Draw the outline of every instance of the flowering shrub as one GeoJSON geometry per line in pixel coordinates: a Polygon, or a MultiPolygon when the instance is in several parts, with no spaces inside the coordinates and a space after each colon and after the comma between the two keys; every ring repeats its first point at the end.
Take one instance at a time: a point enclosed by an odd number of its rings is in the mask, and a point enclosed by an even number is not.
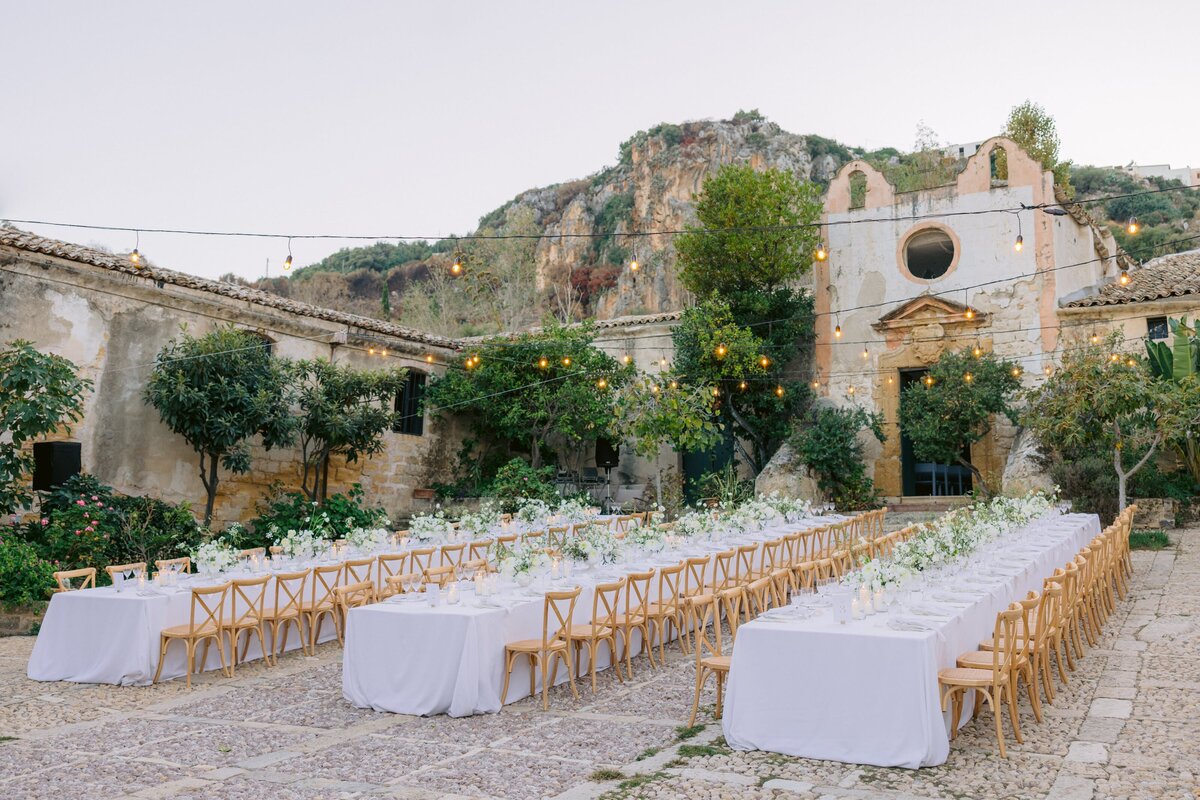
{"type": "Polygon", "coordinates": [[[519,501],[515,517],[520,521],[532,527],[544,527],[553,515],[553,511],[550,505],[544,500],[535,498],[519,501]]]}
{"type": "Polygon", "coordinates": [[[533,468],[517,457],[498,469],[488,492],[489,496],[496,498],[503,512],[512,513],[518,510],[523,499],[537,499],[549,504],[558,503],[558,493],[553,483],[554,467],[533,468]]]}
{"type": "Polygon", "coordinates": [[[7,607],[25,605],[34,602],[47,599],[54,585],[53,573],[58,567],[39,556],[35,547],[19,538],[14,528],[9,528],[0,533],[0,605],[7,607]]]}

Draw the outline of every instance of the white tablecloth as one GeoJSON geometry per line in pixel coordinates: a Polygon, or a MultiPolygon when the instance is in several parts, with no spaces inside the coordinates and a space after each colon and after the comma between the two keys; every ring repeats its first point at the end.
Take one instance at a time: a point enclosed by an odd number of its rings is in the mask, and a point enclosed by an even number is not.
{"type": "MultiPolygon", "coordinates": [[[[505,642],[542,637],[543,596],[518,600],[510,594],[505,599],[514,604],[508,609],[475,608],[473,595],[465,592],[460,605],[431,607],[428,602],[381,603],[354,609],[349,613],[343,662],[343,694],[354,706],[405,714],[462,716],[500,711],[504,676],[505,642]]],[[[683,557],[727,549],[735,544],[775,538],[789,531],[806,529],[836,521],[841,517],[814,518],[793,524],[782,523],[733,541],[690,543],[684,552],[663,552],[648,563],[622,566],[620,572],[677,564],[683,557]]],[[[574,621],[581,624],[590,622],[594,584],[617,579],[611,569],[601,582],[594,573],[584,572],[553,585],[538,584],[538,589],[562,589],[578,585],[583,589],[576,604],[574,621]]],[[[528,659],[520,656],[512,676],[506,701],[511,703],[529,695],[528,659]]],[[[610,666],[608,648],[602,645],[596,661],[600,669],[610,666]]],[[[651,583],[651,600],[657,599],[658,576],[651,583]]],[[[565,682],[567,673],[561,669],[556,682],[565,682]]],[[[634,653],[640,646],[640,636],[634,635],[634,653]]]]}
{"type": "MultiPolygon", "coordinates": [[[[27,666],[28,677],[34,680],[129,685],[146,685],[152,681],[158,664],[160,632],[164,627],[187,624],[190,618],[191,594],[185,587],[158,589],[161,594],[146,596],[139,594],[136,588],[128,585],[119,593],[111,586],[53,594],[27,666]]],[[[160,680],[183,676],[186,669],[186,648],[180,641],[169,646],[160,680]]],[[[210,646],[204,670],[220,668],[220,657],[215,643],[210,646]]],[[[337,636],[333,620],[326,618],[322,623],[320,641],[327,641],[337,636]]],[[[246,660],[258,659],[262,655],[257,636],[252,633],[246,660]]],[[[287,651],[299,648],[300,640],[293,625],[288,625],[287,651]]],[[[267,583],[267,605],[273,604],[275,591],[273,580],[267,583]]],[[[268,648],[272,646],[268,625],[266,635],[268,648]]],[[[230,655],[226,644],[226,663],[230,655]]]]}
{"type": "Polygon", "coordinates": [[[1037,539],[1014,548],[1013,566],[1006,560],[995,567],[1011,574],[989,587],[980,586],[981,597],[948,620],[929,619],[939,630],[926,632],[897,631],[887,627],[885,614],[845,624],[835,622],[829,609],[811,619],[780,622],[757,620],[738,628],[722,719],[725,739],[734,749],[771,751],[796,756],[889,767],[916,767],[943,764],[949,753],[949,715],[941,713],[937,670],[954,666],[959,654],[977,649],[979,641],[992,635],[996,614],[1031,590],[1041,591],[1043,579],[1072,558],[1080,548],[1101,532],[1096,515],[1049,516],[1031,524],[1038,533],[1037,539]]]}

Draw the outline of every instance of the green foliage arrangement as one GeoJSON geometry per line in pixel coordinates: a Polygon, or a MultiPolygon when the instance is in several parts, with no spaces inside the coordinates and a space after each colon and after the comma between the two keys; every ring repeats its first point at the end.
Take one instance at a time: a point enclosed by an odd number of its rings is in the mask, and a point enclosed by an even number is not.
{"type": "Polygon", "coordinates": [[[900,427],[912,440],[914,456],[921,461],[947,464],[956,463],[969,468],[986,499],[994,493],[980,470],[963,455],[969,447],[987,436],[991,429],[994,416],[1003,414],[1016,424],[1018,416],[1010,403],[1020,389],[1019,368],[1014,362],[998,358],[993,353],[968,350],[944,353],[931,367],[928,376],[932,381],[911,384],[904,389],[900,406],[900,427]]]}
{"type": "Polygon", "coordinates": [[[222,467],[234,473],[246,473],[250,467],[250,440],[258,436],[266,449],[291,444],[296,426],[291,411],[290,377],[285,364],[273,358],[259,337],[228,325],[201,336],[192,336],[185,330],[160,351],[145,392],[145,401],[157,409],[164,423],[188,442],[199,458],[199,474],[206,493],[203,525],[210,525],[222,467]]]}
{"type": "Polygon", "coordinates": [[[8,607],[23,606],[48,599],[54,585],[53,573],[57,567],[40,556],[35,547],[19,538],[13,528],[0,531],[0,606],[8,607]]]}
{"type": "Polygon", "coordinates": [[[84,394],[92,385],[90,381],[78,377],[75,365],[64,357],[38,352],[29,341],[15,340],[0,351],[0,435],[0,452],[0,514],[12,514],[31,500],[31,491],[27,483],[33,467],[32,451],[26,447],[30,442],[55,431],[60,425],[80,419],[84,394]]]}
{"type": "Polygon", "coordinates": [[[1185,424],[1183,418],[1185,400],[1182,388],[1172,382],[1154,379],[1143,361],[1123,357],[1120,352],[1121,336],[1115,331],[1103,342],[1095,345],[1083,344],[1066,350],[1061,367],[1046,381],[1028,393],[1026,411],[1022,417],[1023,424],[1036,435],[1041,445],[1052,456],[1067,462],[1108,453],[1117,479],[1118,511],[1126,508],[1128,480],[1143,468],[1164,442],[1185,424]]]}
{"type": "Polygon", "coordinates": [[[321,505],[309,498],[305,493],[284,491],[282,485],[276,483],[271,486],[268,496],[256,506],[258,516],[249,524],[258,540],[245,546],[259,546],[273,540],[276,532],[311,530],[327,538],[340,538],[356,528],[388,527],[391,523],[383,507],[368,504],[361,484],[354,483],[347,492],[329,494],[321,505]]]}
{"type": "Polygon", "coordinates": [[[856,407],[849,408],[822,406],[813,409],[804,422],[796,425],[790,441],[802,461],[817,481],[819,487],[839,509],[877,508],[878,500],[873,482],[866,474],[861,433],[868,432],[881,442],[886,440],[882,415],[856,407]]]}
{"type": "Polygon", "coordinates": [[[328,478],[332,456],[340,456],[348,463],[355,463],[361,457],[371,458],[384,450],[384,433],[399,425],[401,415],[394,410],[395,399],[405,386],[407,369],[368,370],[334,363],[324,359],[296,361],[292,368],[300,411],[298,429],[302,458],[302,490],[310,500],[324,502],[328,494],[328,478]]]}
{"type": "Polygon", "coordinates": [[[459,357],[445,374],[429,383],[423,402],[437,414],[465,417],[475,438],[528,447],[532,467],[541,468],[543,450],[548,444],[572,447],[607,430],[612,418],[613,394],[634,372],[591,344],[595,329],[590,325],[567,327],[552,324],[543,331],[489,339],[459,357]]]}
{"type": "Polygon", "coordinates": [[[503,513],[512,513],[518,510],[522,500],[531,499],[541,500],[549,504],[557,504],[559,496],[553,482],[555,471],[553,467],[533,468],[522,459],[514,458],[498,470],[487,492],[488,496],[495,497],[503,513]]]}

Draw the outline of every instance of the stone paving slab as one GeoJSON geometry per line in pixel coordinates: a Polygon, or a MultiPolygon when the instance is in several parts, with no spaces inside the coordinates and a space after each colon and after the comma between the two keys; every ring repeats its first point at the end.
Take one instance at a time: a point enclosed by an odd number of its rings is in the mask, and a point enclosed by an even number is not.
{"type": "Polygon", "coordinates": [[[1137,551],[1131,593],[1110,620],[1096,647],[1088,647],[1038,725],[1026,700],[1020,706],[1025,743],[1008,740],[1009,759],[999,758],[988,711],[959,734],[946,765],[912,772],[728,750],[712,717],[712,685],[704,693],[699,729],[684,730],[693,697],[694,663],[676,647],[667,649],[667,664],[653,670],[644,657],[636,661],[634,678],[621,683],[611,670],[600,675],[595,695],[585,678],[577,701],[564,686],[552,690],[549,713],[534,699],[519,701],[497,714],[462,719],[407,717],[352,708],[341,696],[341,652],[335,643],[323,645],[313,657],[289,653],[275,669],[256,662],[240,666],[234,680],[210,672],[188,690],[180,680],[146,688],[31,682],[23,675],[33,640],[26,637],[0,639],[0,794],[4,798],[125,797],[208,800],[363,798],[490,798],[582,800],[634,798],[816,798],[1122,800],[1196,798],[1200,765],[1200,529],[1172,533],[1175,547],[1155,553],[1137,551]]]}

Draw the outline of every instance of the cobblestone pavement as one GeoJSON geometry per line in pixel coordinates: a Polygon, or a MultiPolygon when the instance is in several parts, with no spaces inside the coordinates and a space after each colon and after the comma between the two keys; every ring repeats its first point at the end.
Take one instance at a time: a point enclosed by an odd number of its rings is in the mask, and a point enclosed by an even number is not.
{"type": "Polygon", "coordinates": [[[1156,553],[1134,552],[1136,572],[1132,594],[1113,617],[1098,648],[1090,649],[1039,726],[1026,705],[1021,713],[1026,743],[1009,742],[1009,759],[998,758],[988,712],[960,734],[945,765],[916,771],[877,768],[728,750],[708,713],[701,730],[684,730],[693,690],[691,662],[674,650],[665,668],[650,670],[644,658],[635,662],[635,680],[620,685],[610,670],[602,675],[596,696],[581,685],[581,701],[557,688],[548,714],[526,699],[496,715],[459,719],[406,717],[354,709],[341,696],[340,651],[335,643],[320,648],[316,657],[285,656],[277,669],[245,664],[233,680],[209,673],[189,692],[181,680],[146,688],[36,683],[24,677],[32,638],[0,639],[0,796],[10,798],[140,797],[145,798],[276,798],[280,800],[375,797],[620,798],[995,798],[1196,798],[1200,781],[1200,529],[1174,533],[1178,547],[1156,553]]]}

